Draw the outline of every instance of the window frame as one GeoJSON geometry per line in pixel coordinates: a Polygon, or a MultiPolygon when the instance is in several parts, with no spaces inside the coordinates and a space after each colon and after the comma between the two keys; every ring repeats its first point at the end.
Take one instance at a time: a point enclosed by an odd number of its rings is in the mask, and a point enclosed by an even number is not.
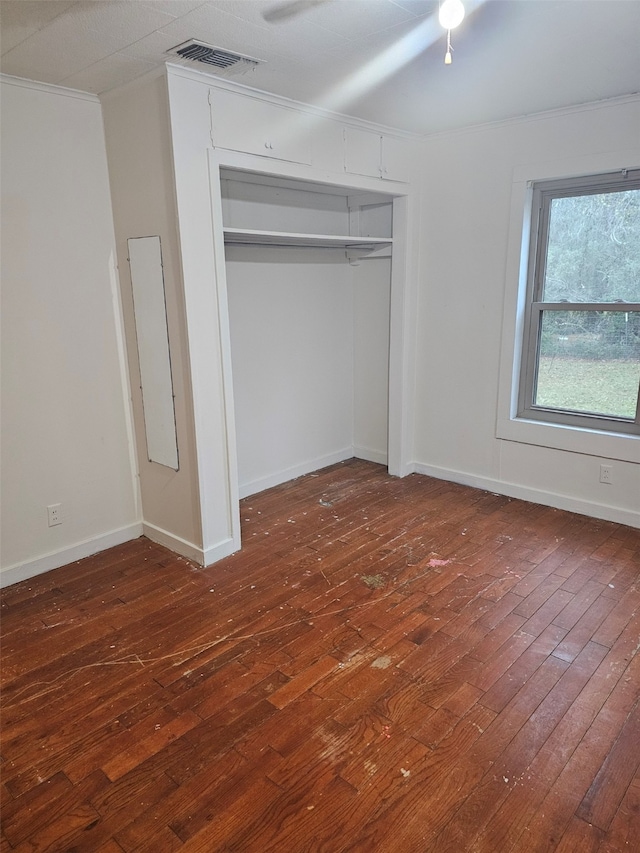
{"type": "Polygon", "coordinates": [[[551,204],[554,199],[606,193],[640,188],[640,169],[619,169],[614,172],[576,177],[536,181],[531,184],[531,197],[529,246],[526,275],[526,287],[521,358],[518,385],[516,418],[557,426],[584,428],[601,432],[634,436],[640,435],[640,390],[639,386],[634,419],[571,410],[534,404],[538,371],[540,338],[544,314],[548,311],[574,311],[640,312],[640,302],[549,302],[542,299],[544,287],[548,247],[551,204]]]}

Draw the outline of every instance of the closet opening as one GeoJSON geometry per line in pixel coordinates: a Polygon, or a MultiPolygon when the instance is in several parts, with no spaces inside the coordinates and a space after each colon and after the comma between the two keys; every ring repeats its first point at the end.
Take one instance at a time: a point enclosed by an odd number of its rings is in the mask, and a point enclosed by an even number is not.
{"type": "Polygon", "coordinates": [[[235,459],[230,459],[230,469],[236,465],[238,498],[243,498],[315,470],[354,457],[389,465],[390,332],[392,308],[392,250],[394,239],[394,195],[238,170],[220,168],[220,195],[224,240],[224,288],[227,303],[234,434],[235,459]]]}

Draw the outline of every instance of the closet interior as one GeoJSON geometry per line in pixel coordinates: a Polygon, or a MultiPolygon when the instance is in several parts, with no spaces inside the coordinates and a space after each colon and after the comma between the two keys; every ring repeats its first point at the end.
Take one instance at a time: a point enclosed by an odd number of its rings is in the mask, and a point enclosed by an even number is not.
{"type": "Polygon", "coordinates": [[[385,464],[388,457],[389,330],[393,233],[393,195],[251,172],[221,168],[220,176],[230,334],[239,490],[241,498],[354,455],[385,464]]]}

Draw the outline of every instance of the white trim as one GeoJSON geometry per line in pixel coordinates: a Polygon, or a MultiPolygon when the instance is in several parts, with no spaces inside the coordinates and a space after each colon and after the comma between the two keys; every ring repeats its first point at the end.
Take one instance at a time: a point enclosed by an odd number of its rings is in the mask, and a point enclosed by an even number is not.
{"type": "Polygon", "coordinates": [[[241,499],[289,481],[301,476],[308,474],[352,458],[354,454],[354,448],[350,446],[339,451],[301,463],[291,467],[240,485],[239,490],[241,499]]]}
{"type": "Polygon", "coordinates": [[[165,547],[177,554],[197,563],[200,565],[204,565],[204,552],[200,547],[149,522],[143,522],[142,527],[143,534],[152,541],[165,547]]]}
{"type": "Polygon", "coordinates": [[[640,529],[640,513],[618,507],[614,507],[559,494],[548,492],[514,483],[505,482],[456,470],[432,466],[415,462],[412,467],[413,472],[432,477],[538,504],[630,526],[640,529]]]}
{"type": "Polygon", "coordinates": [[[204,568],[209,567],[239,550],[240,546],[234,538],[228,538],[206,549],[203,553],[203,559],[202,564],[204,568]]]}
{"type": "Polygon", "coordinates": [[[275,159],[255,154],[227,149],[210,147],[216,162],[220,168],[259,174],[270,178],[288,181],[301,181],[310,185],[309,189],[320,192],[324,186],[327,192],[335,191],[339,193],[352,190],[361,193],[374,193],[378,196],[393,200],[398,197],[415,197],[415,183],[411,182],[405,183],[339,171],[335,172],[320,169],[309,164],[275,159]]]}
{"type": "Polygon", "coordinates": [[[221,222],[214,224],[215,199],[212,193],[208,141],[210,123],[207,92],[192,86],[185,89],[185,81],[172,74],[167,79],[169,90],[169,115],[173,148],[178,237],[182,268],[182,279],[187,345],[187,363],[190,371],[192,416],[195,439],[195,468],[199,502],[199,524],[201,535],[201,546],[194,558],[203,562],[207,554],[215,552],[220,542],[235,538],[239,547],[239,520],[237,503],[233,494],[233,471],[230,467],[230,411],[226,383],[225,341],[218,324],[227,322],[225,294],[221,293],[218,276],[224,256],[221,222]]]}
{"type": "Polygon", "coordinates": [[[93,103],[100,103],[100,99],[96,95],[86,92],[69,88],[54,84],[49,84],[4,74],[0,74],[0,82],[24,88],[37,90],[45,93],[64,96],[89,101],[93,103]]]}
{"type": "Polygon", "coordinates": [[[639,150],[625,149],[619,151],[580,155],[573,157],[518,165],[513,170],[505,281],[496,427],[496,438],[609,459],[640,463],[640,438],[631,434],[618,434],[595,430],[534,421],[516,417],[517,409],[525,307],[532,182],[581,175],[603,173],[621,168],[640,168],[640,154],[639,150]]]}
{"type": "MultiPolygon", "coordinates": [[[[413,383],[411,363],[415,336],[415,316],[416,284],[410,266],[410,230],[417,227],[411,217],[417,217],[417,202],[407,186],[386,181],[381,188],[381,179],[363,176],[326,174],[306,165],[281,162],[267,163],[254,155],[219,149],[207,149],[212,211],[212,236],[218,310],[215,321],[218,325],[223,369],[225,438],[227,454],[227,491],[230,503],[230,529],[238,550],[240,543],[238,500],[308,473],[354,457],[354,448],[350,447],[329,455],[304,462],[289,469],[237,486],[237,471],[230,340],[226,287],[226,269],[223,239],[221,194],[219,178],[220,168],[241,168],[248,172],[301,180],[310,183],[365,191],[370,188],[380,197],[393,199],[396,248],[395,261],[392,265],[390,322],[392,330],[390,347],[389,455],[370,460],[390,465],[390,473],[403,477],[412,470],[408,464],[412,418],[409,390],[413,383]]],[[[201,474],[201,501],[203,486],[206,481],[201,474]]],[[[192,347],[194,338],[190,336],[192,347]]]]}
{"type": "Polygon", "coordinates": [[[500,418],[497,424],[496,437],[502,440],[576,453],[608,460],[617,460],[636,464],[640,464],[640,435],[609,432],[580,427],[514,417],[508,419],[500,418]]]}
{"type": "MultiPolygon", "coordinates": [[[[224,439],[226,451],[225,458],[228,504],[227,511],[228,515],[229,541],[233,543],[232,553],[241,548],[241,530],[240,526],[235,413],[232,373],[231,342],[226,271],[226,260],[223,227],[222,192],[221,188],[220,169],[215,153],[212,149],[207,149],[207,163],[211,213],[213,256],[217,313],[217,327],[220,350],[221,376],[224,439]]],[[[203,518],[203,533],[204,555],[216,553],[219,545],[208,545],[207,526],[203,518]]]]}
{"type": "Polygon", "coordinates": [[[143,533],[143,526],[140,522],[94,537],[58,551],[47,554],[32,560],[10,566],[0,571],[0,587],[7,586],[52,570],[140,537],[143,533]]]}
{"type": "Polygon", "coordinates": [[[626,168],[630,170],[640,169],[640,148],[628,148],[612,152],[578,155],[551,161],[538,162],[515,166],[513,170],[513,182],[530,184],[536,182],[567,179],[607,173],[614,173],[626,168]]]}
{"type": "Polygon", "coordinates": [[[193,543],[148,522],[143,522],[141,526],[141,533],[150,540],[185,558],[201,567],[206,567],[223,558],[232,554],[239,549],[233,538],[227,538],[204,550],[193,543]]]}
{"type": "Polygon", "coordinates": [[[393,199],[393,216],[394,248],[391,275],[389,337],[388,431],[388,469],[390,474],[402,477],[408,472],[415,408],[415,354],[418,277],[414,272],[420,268],[419,247],[414,247],[412,236],[419,228],[419,209],[415,199],[406,194],[393,199]]]}
{"type": "Polygon", "coordinates": [[[387,466],[388,463],[388,453],[371,448],[360,446],[353,446],[353,456],[356,458],[387,466]]]}

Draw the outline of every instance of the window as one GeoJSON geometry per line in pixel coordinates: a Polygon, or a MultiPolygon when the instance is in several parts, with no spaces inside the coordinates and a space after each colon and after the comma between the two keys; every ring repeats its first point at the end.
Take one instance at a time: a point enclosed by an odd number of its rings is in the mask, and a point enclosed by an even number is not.
{"type": "Polygon", "coordinates": [[[528,284],[518,411],[519,418],[615,432],[640,434],[640,170],[571,179],[540,182],[533,184],[532,228],[528,266],[528,284]]]}

